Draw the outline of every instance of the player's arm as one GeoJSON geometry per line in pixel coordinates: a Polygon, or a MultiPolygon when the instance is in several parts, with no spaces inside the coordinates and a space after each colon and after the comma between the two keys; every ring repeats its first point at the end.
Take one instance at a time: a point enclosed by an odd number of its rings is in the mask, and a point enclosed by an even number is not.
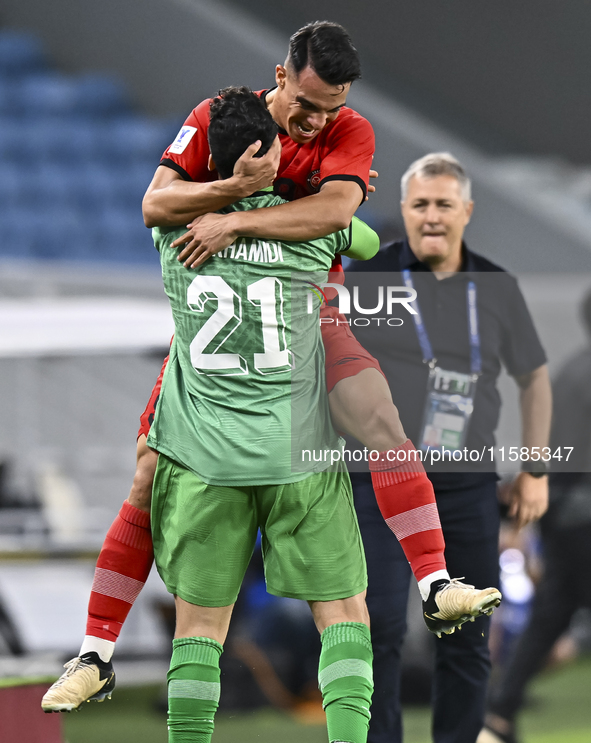
{"type": "Polygon", "coordinates": [[[241,212],[233,212],[227,215],[207,214],[194,221],[190,226],[199,228],[197,235],[191,230],[172,244],[172,248],[182,247],[179,257],[186,267],[196,267],[220,250],[231,244],[239,236],[290,241],[309,241],[348,228],[354,213],[364,198],[364,193],[357,182],[346,180],[332,180],[324,184],[318,193],[287,203],[272,207],[241,212]]]}
{"type": "Polygon", "coordinates": [[[369,260],[378,252],[380,243],[379,237],[376,232],[369,227],[365,222],[354,216],[351,223],[350,230],[350,240],[349,247],[341,252],[341,254],[356,260],[369,260]]]}
{"type": "Polygon", "coordinates": [[[143,199],[142,206],[144,220],[146,227],[165,226],[174,226],[188,223],[200,216],[223,208],[228,205],[272,184],[275,177],[275,170],[271,157],[264,156],[259,158],[254,157],[260,146],[260,142],[255,142],[250,146],[236,163],[233,174],[230,178],[205,182],[197,182],[185,180],[181,173],[170,167],[162,165],[158,167],[143,199]]]}
{"type": "MultiPolygon", "coordinates": [[[[548,446],[551,422],[552,394],[547,365],[545,364],[527,374],[515,377],[520,389],[520,406],[522,426],[522,444],[532,452],[541,453],[542,449],[548,446]]],[[[536,478],[524,471],[516,477],[510,489],[510,515],[515,518],[519,527],[539,518],[544,514],[548,506],[548,476],[536,478]]],[[[533,454],[532,459],[538,458],[533,454]]]]}

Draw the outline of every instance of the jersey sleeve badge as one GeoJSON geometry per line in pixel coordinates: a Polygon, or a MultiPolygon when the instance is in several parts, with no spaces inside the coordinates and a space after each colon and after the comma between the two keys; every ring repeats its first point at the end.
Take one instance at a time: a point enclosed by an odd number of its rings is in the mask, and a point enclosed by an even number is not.
{"type": "Polygon", "coordinates": [[[307,180],[308,185],[310,189],[314,191],[318,191],[319,186],[321,179],[320,173],[320,169],[316,169],[309,173],[307,180]]]}
{"type": "Polygon", "coordinates": [[[176,138],[168,150],[169,153],[180,154],[185,150],[197,130],[197,127],[187,126],[183,126],[180,130],[176,138]]]}

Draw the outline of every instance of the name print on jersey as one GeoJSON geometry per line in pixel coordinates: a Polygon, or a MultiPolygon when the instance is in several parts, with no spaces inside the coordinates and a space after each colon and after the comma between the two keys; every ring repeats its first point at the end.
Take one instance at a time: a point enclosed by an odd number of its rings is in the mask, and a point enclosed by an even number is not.
{"type": "Polygon", "coordinates": [[[271,263],[284,262],[282,250],[282,246],[275,242],[269,241],[247,240],[242,239],[238,244],[233,243],[214,257],[224,258],[239,259],[251,262],[262,263],[271,263]]]}

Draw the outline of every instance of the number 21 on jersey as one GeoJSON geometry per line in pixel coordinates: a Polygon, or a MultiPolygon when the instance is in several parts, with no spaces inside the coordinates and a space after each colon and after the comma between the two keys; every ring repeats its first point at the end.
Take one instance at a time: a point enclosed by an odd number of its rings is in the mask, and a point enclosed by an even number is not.
{"type": "MultiPolygon", "coordinates": [[[[236,375],[249,373],[248,361],[238,353],[224,353],[223,347],[234,332],[239,332],[243,317],[242,299],[221,276],[200,275],[195,277],[187,290],[187,302],[190,309],[198,313],[204,312],[208,302],[217,302],[216,308],[197,333],[190,345],[191,363],[198,373],[208,375],[236,375]]],[[[277,277],[265,277],[247,286],[247,300],[259,309],[260,327],[263,353],[252,353],[254,371],[263,375],[285,372],[291,368],[291,352],[286,348],[283,285],[277,277]]]]}

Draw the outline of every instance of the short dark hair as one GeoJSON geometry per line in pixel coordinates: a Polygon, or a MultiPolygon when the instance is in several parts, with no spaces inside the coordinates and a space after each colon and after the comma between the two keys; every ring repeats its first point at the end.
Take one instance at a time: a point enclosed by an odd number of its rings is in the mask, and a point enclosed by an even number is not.
{"type": "Polygon", "coordinates": [[[217,96],[210,102],[210,122],[208,130],[208,138],[211,155],[218,172],[223,179],[231,176],[236,162],[250,145],[259,140],[263,143],[254,157],[260,157],[267,153],[276,137],[278,132],[277,126],[261,99],[246,86],[228,87],[219,91],[217,96]]]}
{"type": "Polygon", "coordinates": [[[308,64],[324,82],[330,85],[343,85],[353,82],[361,77],[361,69],[359,55],[347,31],[339,24],[327,21],[316,21],[306,25],[294,33],[290,39],[288,61],[298,75],[308,64]]]}

